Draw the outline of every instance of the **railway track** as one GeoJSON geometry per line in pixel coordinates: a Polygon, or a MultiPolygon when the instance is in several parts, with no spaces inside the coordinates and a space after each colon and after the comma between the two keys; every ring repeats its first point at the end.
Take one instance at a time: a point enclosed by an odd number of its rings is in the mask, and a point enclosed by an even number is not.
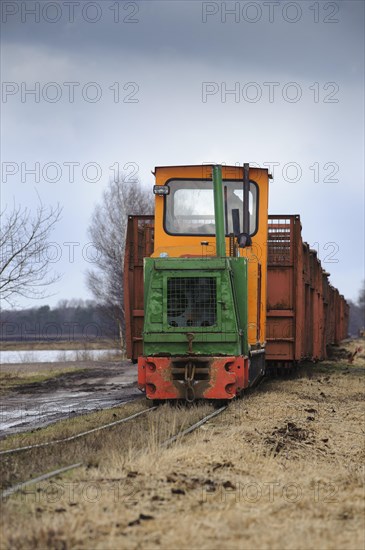
{"type": "Polygon", "coordinates": [[[56,444],[71,441],[85,436],[92,433],[103,430],[110,427],[129,421],[137,417],[152,411],[158,407],[150,407],[127,417],[86,431],[84,431],[69,437],[58,439],[47,442],[32,445],[24,446],[6,450],[0,451],[0,455],[11,454],[32,449],[50,446],[56,444]]]}
{"type": "MultiPolygon", "coordinates": [[[[137,417],[157,409],[159,407],[150,407],[123,419],[80,433],[70,437],[49,442],[6,450],[1,452],[0,454],[9,454],[31,449],[48,446],[57,443],[70,441],[84,436],[90,433],[96,432],[131,420],[137,417]]],[[[0,498],[4,499],[32,484],[46,480],[57,476],[61,474],[80,467],[84,465],[83,462],[78,462],[41,475],[21,483],[15,485],[1,492],[0,498]]],[[[197,422],[160,443],[160,446],[166,448],[191,433],[210,420],[223,412],[227,409],[228,405],[225,405],[207,415],[197,422]]]]}

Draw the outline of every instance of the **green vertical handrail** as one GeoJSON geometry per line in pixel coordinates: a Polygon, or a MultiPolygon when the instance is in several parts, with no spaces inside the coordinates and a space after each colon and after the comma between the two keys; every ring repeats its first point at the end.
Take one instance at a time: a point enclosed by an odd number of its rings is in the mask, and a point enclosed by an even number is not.
{"type": "Polygon", "coordinates": [[[212,167],[213,179],[214,204],[215,220],[216,244],[216,253],[217,257],[226,257],[225,229],[224,231],[224,203],[223,196],[222,173],[222,168],[219,164],[212,167]]]}

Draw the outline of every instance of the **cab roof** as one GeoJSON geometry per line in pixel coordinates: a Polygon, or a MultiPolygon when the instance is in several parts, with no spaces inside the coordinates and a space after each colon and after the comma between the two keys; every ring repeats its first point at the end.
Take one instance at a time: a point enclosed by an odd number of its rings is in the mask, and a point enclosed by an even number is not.
{"type": "MultiPolygon", "coordinates": [[[[164,169],[176,169],[191,168],[216,166],[219,164],[211,163],[212,164],[206,163],[208,164],[203,164],[181,165],[167,165],[157,166],[154,168],[153,175],[155,175],[156,171],[164,169]]],[[[264,168],[250,165],[249,168],[268,172],[268,178],[273,179],[272,173],[269,173],[268,168],[264,168]]],[[[243,166],[229,165],[220,165],[223,167],[230,170],[242,170],[243,166]]]]}

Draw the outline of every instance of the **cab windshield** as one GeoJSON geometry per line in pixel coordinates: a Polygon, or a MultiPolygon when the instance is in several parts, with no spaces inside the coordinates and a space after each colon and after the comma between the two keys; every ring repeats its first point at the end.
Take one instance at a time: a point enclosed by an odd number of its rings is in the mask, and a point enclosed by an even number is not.
{"type": "MultiPolygon", "coordinates": [[[[200,180],[170,180],[167,184],[170,188],[170,194],[165,196],[165,229],[167,233],[174,235],[215,235],[213,184],[212,181],[200,180]]],[[[239,210],[240,231],[243,232],[243,181],[236,181],[224,180],[224,202],[226,235],[233,233],[232,210],[239,210]]],[[[257,184],[250,180],[249,195],[249,224],[250,236],[257,232],[257,221],[258,191],[257,184]]]]}

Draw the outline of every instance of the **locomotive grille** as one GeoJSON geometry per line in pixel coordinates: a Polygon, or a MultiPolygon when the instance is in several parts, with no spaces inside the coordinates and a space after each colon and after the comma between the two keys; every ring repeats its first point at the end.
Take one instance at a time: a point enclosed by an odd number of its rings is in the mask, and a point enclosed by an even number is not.
{"type": "Polygon", "coordinates": [[[209,327],[215,325],[217,321],[217,310],[216,281],[216,277],[178,277],[167,279],[167,321],[170,326],[175,327],[209,327]]]}

